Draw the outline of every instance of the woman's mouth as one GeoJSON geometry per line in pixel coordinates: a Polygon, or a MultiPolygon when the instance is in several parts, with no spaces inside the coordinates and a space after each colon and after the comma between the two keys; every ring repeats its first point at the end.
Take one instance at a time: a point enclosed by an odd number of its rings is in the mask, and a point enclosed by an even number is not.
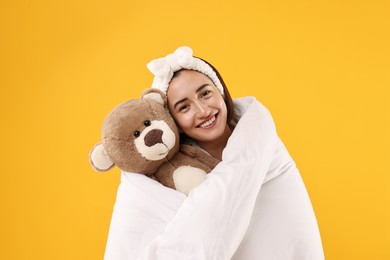
{"type": "Polygon", "coordinates": [[[216,121],[217,115],[213,115],[211,118],[206,121],[202,123],[197,127],[201,128],[207,128],[211,126],[216,121]]]}

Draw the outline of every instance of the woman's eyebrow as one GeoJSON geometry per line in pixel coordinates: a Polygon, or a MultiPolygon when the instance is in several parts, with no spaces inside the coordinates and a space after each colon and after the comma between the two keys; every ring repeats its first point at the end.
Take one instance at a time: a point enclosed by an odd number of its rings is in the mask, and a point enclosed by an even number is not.
{"type": "Polygon", "coordinates": [[[185,102],[187,99],[188,98],[184,98],[180,100],[175,103],[173,109],[174,107],[174,110],[177,108],[175,107],[181,103],[185,102]]]}
{"type": "Polygon", "coordinates": [[[201,90],[207,86],[209,86],[209,84],[207,83],[203,84],[196,90],[196,93],[200,92],[201,90]]]}
{"type": "MultiPolygon", "coordinates": [[[[198,93],[207,86],[210,86],[208,85],[210,84],[206,83],[204,84],[203,84],[199,87],[198,88],[196,91],[196,93],[198,93]]],[[[181,103],[185,102],[188,98],[184,98],[180,100],[175,103],[173,108],[176,109],[176,106],[180,104],[181,103]]]]}

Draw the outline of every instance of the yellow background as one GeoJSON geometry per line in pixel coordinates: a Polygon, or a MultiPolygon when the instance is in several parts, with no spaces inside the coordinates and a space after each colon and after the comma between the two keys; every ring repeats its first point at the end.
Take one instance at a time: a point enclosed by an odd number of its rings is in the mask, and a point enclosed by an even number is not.
{"type": "Polygon", "coordinates": [[[0,164],[1,224],[0,259],[102,259],[111,215],[120,175],[118,169],[105,174],[94,173],[88,162],[89,149],[100,139],[100,127],[105,116],[114,106],[127,99],[138,97],[143,89],[150,85],[152,77],[146,66],[147,61],[166,54],[181,45],[190,45],[197,56],[205,58],[218,68],[234,96],[254,95],[271,110],[281,136],[298,165],[307,187],[318,219],[327,259],[390,259],[390,135],[390,14],[389,1],[364,0],[360,1],[262,0],[222,1],[86,1],[2,0],[0,4],[0,83],[1,87],[0,100],[1,139],[0,164]]]}

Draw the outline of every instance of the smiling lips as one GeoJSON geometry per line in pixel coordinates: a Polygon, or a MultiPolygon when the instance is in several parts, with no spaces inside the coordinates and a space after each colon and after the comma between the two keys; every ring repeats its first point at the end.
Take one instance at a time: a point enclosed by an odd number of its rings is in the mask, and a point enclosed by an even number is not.
{"type": "Polygon", "coordinates": [[[206,128],[215,122],[216,118],[216,115],[213,115],[210,119],[204,122],[197,127],[203,128],[206,128]]]}

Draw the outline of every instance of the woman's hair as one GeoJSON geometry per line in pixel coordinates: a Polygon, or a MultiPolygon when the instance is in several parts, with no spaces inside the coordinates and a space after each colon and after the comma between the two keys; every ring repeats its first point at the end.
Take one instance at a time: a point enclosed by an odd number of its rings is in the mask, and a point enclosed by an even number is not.
{"type": "MultiPolygon", "coordinates": [[[[227,123],[230,123],[234,116],[234,104],[230,94],[224,82],[222,77],[216,68],[211,64],[202,58],[196,57],[197,58],[203,61],[211,67],[215,72],[223,88],[224,93],[223,95],[224,99],[227,109],[227,123]]],[[[182,69],[175,72],[174,73],[172,79],[180,74],[181,71],[186,69],[182,69]]]]}

